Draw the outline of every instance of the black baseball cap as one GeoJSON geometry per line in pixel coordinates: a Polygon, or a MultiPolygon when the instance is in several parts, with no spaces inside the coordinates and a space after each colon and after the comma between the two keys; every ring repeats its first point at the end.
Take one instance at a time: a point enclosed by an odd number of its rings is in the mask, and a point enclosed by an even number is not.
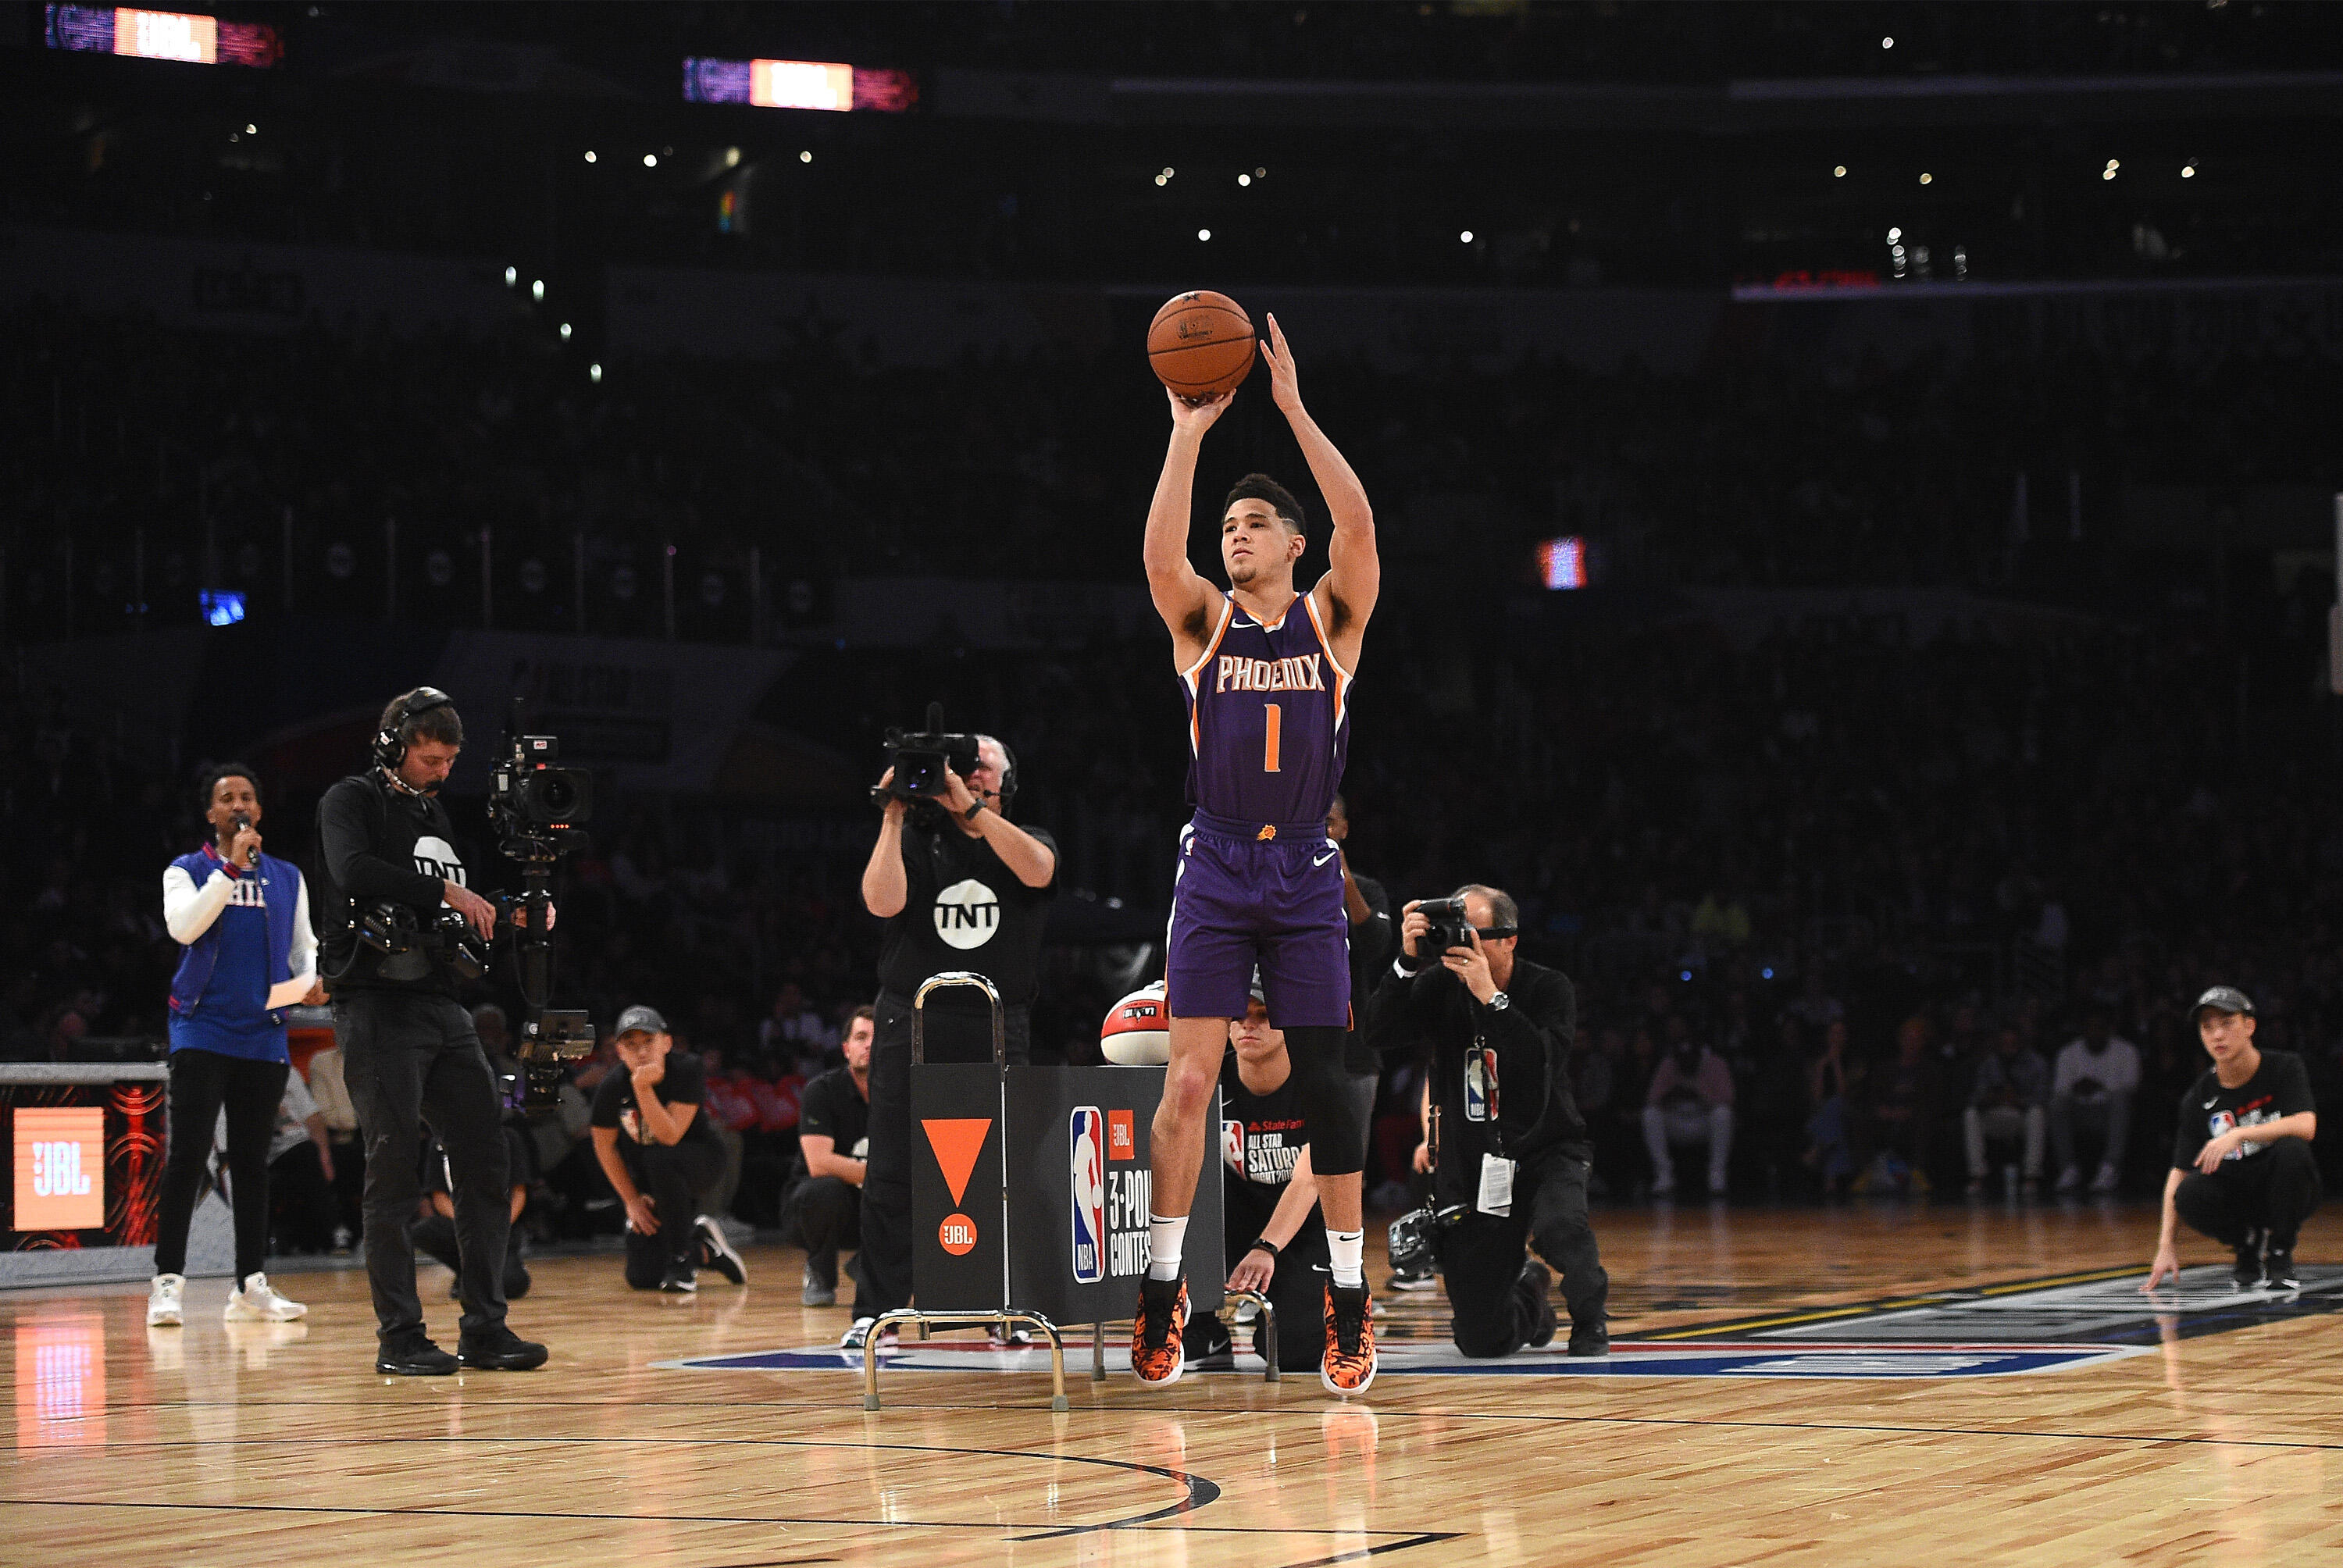
{"type": "Polygon", "coordinates": [[[622,1036],[633,1032],[658,1034],[669,1032],[668,1023],[658,1010],[647,1005],[636,1005],[626,1010],[620,1014],[613,1031],[615,1035],[622,1036]]]}
{"type": "Polygon", "coordinates": [[[2215,986],[2206,990],[2197,1000],[2191,1012],[2192,1019],[2198,1017],[2205,1010],[2211,1009],[2232,1014],[2255,1015],[2254,1004],[2241,990],[2227,986],[2215,986]]]}

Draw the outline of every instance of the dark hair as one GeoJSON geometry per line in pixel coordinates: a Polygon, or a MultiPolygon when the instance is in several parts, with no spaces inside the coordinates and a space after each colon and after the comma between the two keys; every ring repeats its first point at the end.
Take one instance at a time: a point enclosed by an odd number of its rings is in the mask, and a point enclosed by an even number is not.
{"type": "Polygon", "coordinates": [[[411,748],[420,741],[430,741],[460,748],[464,743],[463,726],[453,703],[442,702],[400,719],[401,708],[417,698],[413,691],[393,699],[385,709],[377,728],[389,730],[397,719],[397,732],[401,747],[411,748]]]}
{"type": "Polygon", "coordinates": [[[869,1020],[872,1021],[875,1029],[875,1007],[870,1004],[864,1004],[855,1009],[849,1016],[848,1021],[850,1032],[852,1021],[859,1020],[869,1020]]]}
{"type": "Polygon", "coordinates": [[[1223,503],[1222,518],[1238,500],[1251,498],[1268,502],[1289,528],[1297,535],[1304,532],[1305,513],[1302,504],[1291,492],[1265,475],[1254,472],[1245,476],[1233,485],[1223,503]]]}
{"type": "Polygon", "coordinates": [[[1451,897],[1461,899],[1473,894],[1482,895],[1490,904],[1493,927],[1518,930],[1520,922],[1518,906],[1512,897],[1500,890],[1482,884],[1467,883],[1458,888],[1451,897]]]}
{"type": "Polygon", "coordinates": [[[232,760],[207,765],[199,775],[199,811],[206,816],[213,804],[213,797],[218,782],[225,778],[242,778],[250,782],[256,801],[261,799],[261,785],[257,770],[246,763],[232,760]]]}

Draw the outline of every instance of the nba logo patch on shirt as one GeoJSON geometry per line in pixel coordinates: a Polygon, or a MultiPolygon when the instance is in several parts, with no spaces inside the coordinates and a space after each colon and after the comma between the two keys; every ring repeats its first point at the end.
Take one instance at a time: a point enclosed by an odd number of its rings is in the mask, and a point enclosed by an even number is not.
{"type": "Polygon", "coordinates": [[[1223,1121],[1222,1124],[1222,1151],[1224,1162],[1231,1171],[1242,1177],[1245,1168],[1245,1127],[1242,1121],[1223,1121]]]}
{"type": "Polygon", "coordinates": [[[1070,1116],[1071,1223],[1071,1263],[1073,1279],[1080,1283],[1099,1283],[1105,1276],[1106,1197],[1104,1121],[1097,1107],[1077,1107],[1070,1116]]]}

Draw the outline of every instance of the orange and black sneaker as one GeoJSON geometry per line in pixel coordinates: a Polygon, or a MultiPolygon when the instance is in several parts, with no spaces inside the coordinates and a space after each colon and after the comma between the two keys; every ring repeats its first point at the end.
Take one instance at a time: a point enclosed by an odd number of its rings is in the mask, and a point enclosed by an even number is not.
{"type": "Polygon", "coordinates": [[[1138,1310],[1135,1315],[1131,1352],[1131,1368],[1142,1383],[1161,1388],[1178,1382],[1183,1370],[1183,1335],[1190,1308],[1184,1278],[1164,1282],[1150,1278],[1143,1280],[1138,1310]]]}
{"type": "Polygon", "coordinates": [[[1363,1394],[1373,1383],[1377,1368],[1377,1354],[1367,1290],[1363,1283],[1353,1288],[1328,1284],[1323,1316],[1325,1342],[1321,1366],[1322,1385],[1330,1392],[1346,1397],[1363,1394]]]}

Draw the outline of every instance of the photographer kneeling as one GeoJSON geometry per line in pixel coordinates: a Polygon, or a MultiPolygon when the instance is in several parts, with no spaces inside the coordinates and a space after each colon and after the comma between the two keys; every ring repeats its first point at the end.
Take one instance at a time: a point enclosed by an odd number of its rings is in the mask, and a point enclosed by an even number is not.
{"type": "Polygon", "coordinates": [[[701,1212],[702,1201],[722,1176],[725,1152],[713,1123],[701,1111],[706,1096],[706,1074],[697,1056],[672,1055],[673,1039],[660,1013],[639,1004],[625,1010],[617,1022],[615,1046],[626,1071],[607,1073],[594,1095],[591,1133],[598,1160],[627,1211],[625,1280],[632,1289],[686,1294],[697,1291],[696,1268],[704,1261],[736,1284],[745,1282],[745,1269],[714,1219],[701,1212]]]}
{"type": "MultiPolygon", "coordinates": [[[[913,999],[920,984],[940,971],[972,970],[991,981],[1002,1002],[1007,1060],[1023,1065],[1030,1057],[1030,1005],[1037,989],[1039,951],[1059,865],[1054,841],[1044,829],[1021,828],[1006,817],[1016,788],[1014,761],[996,738],[936,735],[904,737],[879,788],[885,794],[882,825],[860,883],[864,903],[885,922],[869,1081],[869,1155],[861,1210],[861,1242],[851,1269],[856,1282],[855,1321],[840,1344],[860,1349],[873,1319],[909,1305],[912,1295],[910,1056],[913,999]],[[965,779],[945,759],[954,749],[969,765],[965,779]],[[939,743],[915,753],[911,741],[939,743]],[[900,790],[918,789],[916,804],[900,790]]],[[[925,1051],[930,1061],[990,1060],[989,1005],[971,989],[955,987],[930,996],[925,1051]]]]}
{"type": "Polygon", "coordinates": [[[1383,1053],[1429,1043],[1433,1105],[1430,1142],[1436,1205],[1394,1225],[1393,1267],[1403,1265],[1403,1227],[1436,1252],[1453,1310],[1453,1342],[1468,1357],[1496,1357],[1550,1342],[1556,1329],[1546,1266],[1525,1255],[1525,1241],[1559,1271],[1572,1324],[1570,1354],[1598,1357],[1609,1352],[1604,1313],[1608,1282],[1586,1214],[1591,1145],[1565,1070],[1574,1035],[1574,990],[1565,975],[1516,956],[1518,912],[1513,900],[1499,890],[1468,884],[1450,900],[1407,904],[1402,926],[1402,951],[1371,1004],[1370,1039],[1383,1053]]]}
{"type": "Polygon", "coordinates": [[[461,974],[479,972],[498,920],[496,906],[471,890],[447,812],[437,799],[464,741],[461,722],[447,694],[424,687],[391,701],[373,743],[373,769],[334,784],[319,802],[323,969],[333,989],[336,1032],[366,1151],[364,1248],[379,1340],[376,1371],[400,1375],[446,1375],[464,1367],[520,1371],[542,1365],[548,1352],[509,1331],[502,1283],[509,1223],[508,1173],[499,1091],[470,1017],[456,999],[461,974]],[[426,1121],[447,1151],[464,1295],[458,1355],[448,1355],[427,1336],[407,1226],[421,1196],[417,1155],[426,1121]]]}

